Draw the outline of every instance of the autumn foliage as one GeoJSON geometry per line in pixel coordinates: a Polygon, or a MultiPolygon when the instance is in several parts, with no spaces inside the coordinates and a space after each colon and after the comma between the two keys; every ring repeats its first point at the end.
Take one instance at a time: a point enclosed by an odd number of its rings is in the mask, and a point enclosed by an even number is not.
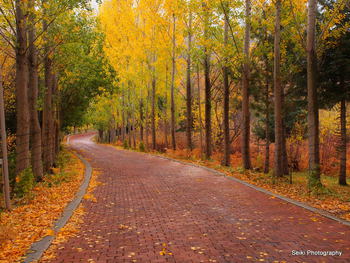
{"type": "Polygon", "coordinates": [[[79,187],[84,174],[84,166],[80,160],[71,153],[65,150],[61,153],[61,157],[68,161],[63,167],[56,169],[54,174],[46,177],[44,181],[36,185],[29,195],[18,201],[18,206],[10,212],[4,212],[0,214],[0,259],[6,262],[20,262],[21,258],[27,251],[30,247],[32,243],[41,239],[47,235],[53,235],[53,224],[61,215],[64,208],[73,198],[76,192],[79,187]]]}

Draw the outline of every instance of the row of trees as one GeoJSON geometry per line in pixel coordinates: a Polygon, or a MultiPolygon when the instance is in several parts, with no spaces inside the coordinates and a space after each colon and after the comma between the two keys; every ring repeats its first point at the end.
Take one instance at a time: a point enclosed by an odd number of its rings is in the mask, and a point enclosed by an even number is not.
{"type": "Polygon", "coordinates": [[[103,3],[99,15],[102,30],[105,34],[104,49],[112,66],[118,74],[118,89],[111,94],[107,92],[96,98],[89,113],[89,121],[94,123],[100,131],[107,130],[110,139],[115,140],[115,129],[122,140],[129,134],[129,143],[136,143],[136,129],[139,134],[139,140],[151,149],[157,149],[157,140],[162,129],[165,147],[177,148],[179,142],[175,133],[183,130],[186,135],[186,148],[193,150],[196,140],[207,158],[211,158],[213,149],[223,151],[223,165],[230,165],[230,155],[233,141],[240,136],[243,169],[251,169],[251,138],[253,130],[258,138],[265,140],[265,172],[269,171],[269,147],[271,142],[275,142],[274,175],[279,177],[289,173],[286,142],[296,123],[305,123],[308,130],[310,186],[320,186],[319,130],[319,107],[329,107],[342,101],[341,114],[341,168],[339,183],[346,184],[346,101],[349,97],[348,62],[349,53],[346,45],[349,38],[349,8],[346,1],[324,1],[319,3],[315,0],[267,1],[233,1],[217,0],[213,1],[197,0],[156,1],[142,0],[138,2],[109,0],[103,3]],[[151,143],[147,142],[150,133],[151,143]],[[307,126],[304,121],[307,115],[307,126]]]}
{"type": "MultiPolygon", "coordinates": [[[[61,137],[60,131],[70,126],[79,125],[90,98],[99,93],[98,88],[102,86],[112,86],[113,70],[109,68],[102,53],[102,34],[96,30],[96,22],[90,9],[88,1],[73,0],[55,1],[46,0],[40,1],[31,0],[25,1],[18,0],[14,1],[0,0],[0,41],[1,45],[0,56],[3,68],[0,72],[4,77],[7,125],[7,131],[11,134],[15,134],[15,170],[10,174],[12,186],[16,183],[14,179],[24,173],[33,173],[36,180],[40,181],[43,177],[55,164],[56,157],[59,150],[61,137]],[[16,119],[16,124],[11,123],[12,118],[16,119]],[[16,106],[12,108],[14,101],[16,106]]],[[[9,194],[7,189],[7,205],[9,209],[9,194]]]]}

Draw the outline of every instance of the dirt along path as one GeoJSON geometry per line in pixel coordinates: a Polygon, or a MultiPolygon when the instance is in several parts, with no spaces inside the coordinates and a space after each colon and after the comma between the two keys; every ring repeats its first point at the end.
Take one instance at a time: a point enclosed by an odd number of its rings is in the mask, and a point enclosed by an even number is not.
{"type": "Polygon", "coordinates": [[[145,154],[116,149],[109,146],[95,144],[91,140],[92,134],[72,136],[70,140],[72,147],[89,160],[93,168],[101,171],[98,180],[103,183],[93,192],[98,202],[83,201],[86,212],[80,232],[61,246],[53,262],[109,262],[113,263],[126,262],[176,262],[180,263],[195,262],[350,262],[350,227],[258,191],[201,168],[191,166],[145,154]],[[322,255],[311,255],[311,251],[322,255]],[[298,252],[306,255],[292,255],[298,252]],[[330,252],[335,255],[323,255],[330,252]]]}

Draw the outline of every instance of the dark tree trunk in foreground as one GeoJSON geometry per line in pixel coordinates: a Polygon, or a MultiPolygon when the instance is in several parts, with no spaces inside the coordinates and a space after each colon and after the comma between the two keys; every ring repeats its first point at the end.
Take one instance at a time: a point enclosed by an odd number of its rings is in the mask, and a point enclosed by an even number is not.
{"type": "Polygon", "coordinates": [[[310,171],[309,186],[312,187],[317,187],[321,185],[320,176],[320,165],[319,142],[319,120],[317,92],[317,59],[315,47],[316,43],[315,37],[316,25],[317,0],[308,0],[308,13],[307,36],[307,84],[308,98],[307,96],[308,104],[308,126],[309,160],[309,173],[310,171]]]}
{"type": "Polygon", "coordinates": [[[283,121],[282,114],[283,116],[282,101],[282,92],[280,70],[280,22],[281,4],[281,0],[277,0],[275,5],[276,7],[275,30],[274,43],[274,102],[275,124],[275,147],[274,170],[274,176],[279,177],[283,177],[283,163],[284,165],[283,158],[283,121]]]}
{"type": "MultiPolygon", "coordinates": [[[[52,167],[53,163],[52,146],[52,124],[53,108],[52,104],[54,80],[53,66],[53,62],[50,53],[50,41],[48,36],[44,36],[44,53],[45,51],[44,60],[44,68],[45,86],[43,111],[42,120],[42,147],[43,157],[44,171],[49,171],[50,167],[52,167]]],[[[44,18],[43,23],[43,31],[47,31],[48,26],[46,21],[44,18]]],[[[43,12],[46,13],[45,8],[44,8],[43,12]]]]}
{"type": "Polygon", "coordinates": [[[347,141],[346,120],[346,101],[344,97],[341,101],[340,118],[341,133],[340,150],[340,163],[339,184],[342,185],[347,185],[346,178],[346,172],[347,152],[347,141]]]}
{"type": "Polygon", "coordinates": [[[187,65],[186,94],[186,100],[187,120],[186,127],[187,143],[187,147],[190,151],[191,150],[193,149],[192,140],[192,95],[191,74],[191,54],[192,34],[192,14],[190,10],[189,17],[189,32],[188,36],[187,65]]]}
{"type": "MultiPolygon", "coordinates": [[[[223,70],[224,92],[223,118],[224,132],[224,154],[223,165],[228,166],[230,166],[230,137],[229,116],[229,99],[230,95],[229,82],[229,78],[228,74],[229,72],[228,65],[225,64],[223,70]]],[[[227,48],[228,45],[228,34],[229,24],[228,17],[228,13],[225,17],[224,34],[224,43],[227,48]]],[[[228,63],[228,58],[226,58],[226,62],[224,63],[228,63]]]]}
{"type": "Polygon", "coordinates": [[[242,153],[243,169],[251,169],[250,148],[250,122],[249,99],[249,89],[250,67],[250,56],[249,52],[250,44],[250,31],[251,23],[250,25],[251,13],[251,4],[250,0],[245,0],[245,28],[244,51],[244,63],[243,68],[242,91],[242,113],[243,117],[242,128],[242,153]]]}
{"type": "MultiPolygon", "coordinates": [[[[212,109],[211,100],[211,92],[210,69],[210,55],[208,49],[205,45],[204,50],[204,67],[205,89],[205,158],[210,160],[212,152],[211,137],[211,107],[212,109]]],[[[209,35],[208,29],[209,31],[209,17],[207,4],[203,2],[203,6],[205,14],[204,29],[204,35],[206,40],[209,38],[208,33],[209,35]]]]}
{"type": "Polygon", "coordinates": [[[45,77],[45,88],[44,105],[43,109],[42,132],[43,155],[44,167],[44,171],[48,171],[53,163],[51,152],[51,138],[50,131],[51,133],[52,105],[52,90],[53,82],[52,65],[52,61],[47,54],[44,59],[45,77]]]}
{"type": "Polygon", "coordinates": [[[28,76],[27,45],[27,24],[26,17],[24,13],[26,8],[24,1],[17,0],[15,1],[16,9],[16,58],[16,101],[17,121],[16,144],[16,175],[30,166],[29,142],[30,136],[30,121],[28,99],[28,76]]]}
{"type": "Polygon", "coordinates": [[[171,129],[172,149],[176,151],[175,122],[175,100],[174,96],[175,84],[175,72],[176,68],[175,57],[176,37],[175,39],[176,23],[176,18],[174,13],[173,16],[173,27],[172,46],[172,67],[171,86],[171,129]]]}
{"type": "MultiPolygon", "coordinates": [[[[28,62],[29,60],[29,81],[28,88],[29,92],[28,96],[29,98],[30,118],[30,122],[31,130],[30,128],[31,154],[31,162],[33,173],[36,179],[36,180],[40,180],[43,176],[42,149],[41,130],[37,108],[38,88],[38,52],[36,47],[34,43],[36,35],[34,24],[34,20],[35,16],[31,13],[29,16],[28,34],[29,48],[28,62]]],[[[29,3],[32,9],[34,5],[34,0],[30,0],[29,3]]]]}
{"type": "Polygon", "coordinates": [[[210,64],[209,60],[210,60],[208,53],[207,55],[206,53],[204,61],[205,81],[205,155],[206,159],[210,159],[211,157],[212,152],[211,141],[211,107],[212,109],[211,100],[211,93],[210,72],[210,64]]]}

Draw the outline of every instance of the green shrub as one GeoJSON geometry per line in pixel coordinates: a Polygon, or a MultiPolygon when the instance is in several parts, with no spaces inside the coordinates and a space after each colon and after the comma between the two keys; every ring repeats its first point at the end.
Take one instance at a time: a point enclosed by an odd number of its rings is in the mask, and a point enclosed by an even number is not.
{"type": "Polygon", "coordinates": [[[126,140],[124,140],[123,145],[124,150],[125,149],[129,149],[128,141],[126,140]]]}
{"type": "Polygon", "coordinates": [[[242,167],[237,167],[236,171],[241,174],[244,174],[245,173],[245,169],[242,167]]]}
{"type": "Polygon", "coordinates": [[[141,141],[139,144],[139,151],[141,152],[145,152],[145,146],[143,142],[141,141]]]}
{"type": "Polygon", "coordinates": [[[64,182],[68,182],[72,180],[72,175],[69,173],[63,172],[65,171],[60,171],[59,173],[55,174],[50,174],[46,175],[44,181],[47,186],[50,187],[59,185],[64,182]]]}
{"type": "Polygon", "coordinates": [[[16,182],[14,190],[16,196],[21,197],[19,198],[23,197],[31,191],[34,186],[35,180],[31,167],[24,169],[20,174],[18,174],[16,178],[16,182]]]}
{"type": "Polygon", "coordinates": [[[14,189],[16,184],[16,153],[14,152],[9,152],[8,159],[9,169],[9,173],[10,185],[11,189],[14,189]]]}
{"type": "Polygon", "coordinates": [[[56,162],[56,167],[63,168],[65,165],[70,159],[70,155],[67,151],[63,150],[61,151],[60,151],[58,155],[55,164],[56,162]]]}

